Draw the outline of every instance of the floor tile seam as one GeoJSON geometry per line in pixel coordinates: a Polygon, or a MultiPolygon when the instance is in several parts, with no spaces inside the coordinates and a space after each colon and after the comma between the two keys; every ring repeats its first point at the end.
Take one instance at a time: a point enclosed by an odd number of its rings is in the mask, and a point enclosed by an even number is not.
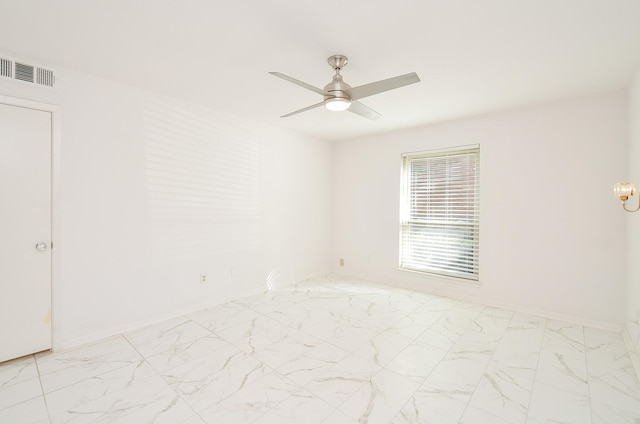
{"type": "MultiPolygon", "coordinates": [[[[22,399],[19,401],[8,405],[4,407],[0,408],[0,412],[11,408],[26,402],[31,401],[39,397],[43,397],[44,399],[44,395],[41,393],[36,395],[28,397],[27,399],[22,399]]],[[[34,377],[32,379],[34,380],[38,377],[34,377]]],[[[40,386],[41,388],[41,383],[40,386]]],[[[42,387],[41,390],[42,392],[42,387]]]]}
{"type": "Polygon", "coordinates": [[[204,311],[205,309],[202,310],[193,312],[188,314],[182,315],[182,317],[184,317],[188,320],[192,322],[205,330],[218,337],[220,337],[219,335],[215,333],[215,331],[210,329],[204,325],[199,322],[195,320],[191,317],[192,314],[204,311]]]}
{"type": "MultiPolygon", "coordinates": [[[[452,343],[452,344],[442,356],[435,366],[434,365],[428,373],[422,380],[422,381],[416,391],[417,392],[421,386],[425,384],[428,379],[431,375],[442,362],[446,357],[453,349],[455,345],[455,343],[460,339],[461,335],[456,340],[456,342],[452,343]]],[[[405,350],[403,349],[396,357],[405,350]]],[[[392,363],[390,361],[388,364],[392,363]]]]}
{"type": "MultiPolygon", "coordinates": [[[[53,422],[47,406],[46,401],[42,395],[38,395],[29,399],[21,401],[8,407],[0,409],[0,413],[8,410],[33,401],[36,399],[42,398],[44,403],[47,414],[46,422],[48,423],[52,423],[53,422]]],[[[41,420],[36,423],[41,424],[45,422],[45,421],[41,420]]],[[[13,424],[15,423],[10,423],[13,424]]]]}
{"type": "MultiPolygon", "coordinates": [[[[202,416],[207,410],[212,408],[217,405],[219,405],[237,395],[242,390],[257,384],[261,380],[274,372],[298,388],[297,392],[305,388],[289,379],[275,369],[258,360],[257,358],[253,358],[270,371],[247,385],[243,386],[234,392],[217,400],[214,404],[209,405],[203,408],[198,412],[190,403],[176,392],[179,397],[204,421],[207,422],[202,416]]],[[[290,393],[286,398],[276,404],[278,405],[294,395],[290,393]]],[[[268,412],[268,410],[249,422],[252,422],[258,419],[268,412]]],[[[221,370],[213,375],[220,373],[223,370],[221,370]]],[[[307,390],[309,393],[313,394],[307,390]]]]}
{"type": "MultiPolygon", "coordinates": [[[[281,310],[281,309],[277,309],[266,312],[266,313],[260,310],[256,309],[254,309],[253,305],[246,305],[245,308],[251,311],[262,315],[268,318],[272,319],[274,319],[267,315],[271,313],[281,310]]],[[[296,306],[299,303],[296,303],[292,305],[288,305],[287,307],[283,308],[283,310],[286,310],[287,308],[296,306]]],[[[255,306],[258,307],[260,306],[255,306]]]]}
{"type": "MultiPolygon", "coordinates": [[[[344,348],[337,346],[329,341],[335,337],[331,336],[325,339],[316,335],[311,333],[308,328],[306,329],[296,329],[291,326],[287,325],[287,327],[292,329],[298,331],[302,332],[307,335],[315,338],[324,342],[327,342],[337,347],[344,348]]],[[[341,321],[343,320],[349,323],[349,329],[353,328],[350,322],[355,321],[364,325],[366,329],[372,329],[372,326],[366,322],[338,313],[341,321]]],[[[322,323],[322,319],[321,321],[315,322],[308,327],[313,327],[322,323]]],[[[382,330],[372,330],[378,333],[382,330]]],[[[358,346],[359,349],[362,346],[358,346]]],[[[358,349],[356,348],[354,351],[358,349]]]]}
{"type": "Polygon", "coordinates": [[[422,385],[422,383],[418,385],[418,386],[411,396],[402,404],[400,408],[392,418],[392,422],[405,408],[406,406],[410,404],[419,390],[422,385]]]}
{"type": "MultiPolygon", "coordinates": [[[[155,376],[151,376],[135,383],[131,385],[120,388],[103,396],[98,397],[87,402],[76,405],[71,409],[65,410],[52,415],[51,422],[54,423],[54,417],[61,417],[68,413],[72,412],[79,415],[83,413],[72,411],[76,408],[90,407],[92,405],[100,402],[105,398],[109,396],[114,396],[128,389],[131,389],[155,376]]],[[[177,398],[181,398],[165,381],[160,378],[164,386],[159,388],[154,394],[164,393],[157,399],[154,398],[153,402],[173,393],[177,398]]],[[[131,411],[126,412],[123,416],[117,417],[120,419],[127,418],[130,413],[134,414],[145,408],[149,404],[141,404],[143,403],[130,407],[131,411]]],[[[102,408],[99,412],[108,414],[111,410],[103,411],[102,408]]],[[[149,394],[149,392],[145,392],[145,396],[149,394]]],[[[90,415],[95,412],[89,412],[90,415]]]]}
{"type": "MultiPolygon", "coordinates": [[[[228,345],[232,345],[237,348],[234,344],[225,339],[220,336],[216,335],[222,342],[226,343],[226,345],[223,345],[191,357],[186,363],[190,362],[203,357],[211,354],[226,347],[228,345]]],[[[155,357],[163,354],[172,350],[171,347],[170,349],[164,350],[158,353],[154,353],[153,355],[148,355],[143,358],[151,368],[155,371],[159,373],[172,369],[178,366],[185,365],[182,364],[170,367],[162,370],[158,369],[151,364],[148,360],[155,357]]],[[[197,339],[189,343],[194,343],[201,339],[197,339]]],[[[180,345],[185,346],[186,344],[180,345]]],[[[179,351],[177,354],[180,355],[179,351]]]]}
{"type": "MultiPolygon", "coordinates": [[[[33,362],[25,365],[12,367],[10,368],[18,368],[17,373],[12,377],[0,384],[0,391],[9,386],[40,376],[36,366],[36,374],[30,377],[21,378],[22,371],[31,364],[35,365],[35,354],[30,354],[16,359],[25,360],[25,358],[32,357],[33,362]]],[[[10,360],[0,364],[0,369],[6,366],[8,370],[10,366],[6,364],[14,360],[10,360]]]]}
{"type": "Polygon", "coordinates": [[[0,386],[0,393],[5,390],[9,390],[11,387],[22,384],[26,382],[34,379],[39,378],[39,374],[36,370],[36,374],[30,377],[21,379],[11,383],[11,384],[0,386]]]}
{"type": "MultiPolygon", "coordinates": [[[[169,383],[168,384],[161,374],[159,374],[157,370],[148,363],[146,359],[127,338],[122,335],[123,337],[135,352],[140,356],[139,361],[147,364],[154,374],[137,381],[133,384],[125,386],[84,403],[81,405],[86,405],[97,401],[105,397],[110,396],[138,385],[154,377],[159,377],[165,386],[163,389],[169,388],[175,392],[169,383]]],[[[103,375],[120,369],[125,367],[128,365],[125,365],[79,381],[60,388],[49,392],[44,395],[45,402],[47,395],[66,388],[103,375]]],[[[62,412],[56,415],[64,413],[62,412]]]]}
{"type": "MultiPolygon", "coordinates": [[[[418,392],[426,380],[427,377],[420,379],[423,381],[417,382],[417,387],[413,392],[401,406],[394,413],[392,418],[395,418],[414,397],[418,392]]],[[[376,372],[375,377],[379,374],[384,370],[392,373],[398,376],[408,379],[415,383],[415,381],[393,370],[389,369],[385,367],[381,367],[381,369],[376,372]]],[[[356,391],[351,397],[355,396],[358,392],[356,391]]],[[[391,361],[387,362],[391,364],[391,361]]],[[[432,369],[430,373],[434,371],[432,369]]]]}
{"type": "Polygon", "coordinates": [[[640,412],[637,410],[632,410],[625,407],[613,404],[609,402],[595,401],[591,401],[590,404],[590,409],[592,409],[593,405],[600,405],[608,407],[614,410],[629,414],[630,415],[635,417],[633,418],[637,418],[640,417],[640,412]]]}
{"type": "MultiPolygon", "coordinates": [[[[188,313],[179,317],[184,317],[198,325],[208,331],[215,334],[216,330],[226,330],[233,327],[237,325],[243,324],[248,321],[250,321],[255,318],[247,318],[227,327],[220,329],[217,328],[213,330],[207,326],[193,319],[192,315],[199,314],[197,313],[203,312],[211,308],[200,309],[200,310],[188,313]]],[[[250,308],[245,305],[239,304],[236,306],[243,308],[243,311],[250,310],[250,311],[264,316],[268,318],[272,318],[263,313],[250,308]]],[[[237,314],[232,317],[234,319],[237,314]]]]}
{"type": "Polygon", "coordinates": [[[38,362],[35,355],[33,355],[34,363],[35,364],[38,377],[40,385],[41,395],[43,399],[47,413],[47,416],[50,424],[53,422],[52,417],[48,403],[46,398],[39,368],[38,362]]]}
{"type": "MultiPolygon", "coordinates": [[[[147,365],[151,368],[154,373],[153,375],[150,375],[139,380],[132,384],[126,385],[115,390],[102,394],[102,395],[84,402],[74,405],[73,408],[81,407],[97,402],[106,397],[112,396],[125,390],[130,389],[149,380],[154,377],[158,377],[162,379],[163,383],[167,384],[162,377],[156,373],[156,372],[148,363],[147,365]]],[[[91,379],[100,376],[95,376],[88,379],[83,380],[53,391],[49,392],[44,395],[45,399],[52,394],[60,390],[62,390],[91,379]]],[[[51,420],[53,423],[53,418],[61,415],[71,410],[69,409],[67,410],[54,413],[56,414],[51,414],[52,419],[51,420]]],[[[143,358],[140,362],[146,362],[143,358]]],[[[168,387],[165,387],[161,390],[164,390],[168,387]]]]}
{"type": "Polygon", "coordinates": [[[546,331],[548,320],[545,319],[543,331],[543,335],[540,340],[539,345],[536,366],[534,371],[533,382],[529,396],[529,401],[527,405],[527,410],[525,418],[525,422],[528,422],[529,420],[531,409],[531,404],[533,397],[535,386],[537,381],[537,377],[539,369],[542,347],[544,343],[544,334],[546,331]]]}
{"type": "MultiPolygon", "coordinates": [[[[205,411],[208,407],[204,408],[200,411],[195,408],[186,398],[182,396],[174,386],[168,382],[166,378],[161,374],[157,374],[162,380],[167,387],[181,400],[182,400],[193,413],[194,415],[199,417],[203,422],[208,422],[202,417],[201,413],[205,411]]],[[[219,403],[223,400],[221,399],[215,403],[219,403]]]]}
{"type": "Polygon", "coordinates": [[[320,401],[321,401],[330,406],[332,409],[337,410],[337,409],[316,395],[311,392],[300,385],[290,380],[286,376],[282,376],[289,382],[292,383],[298,387],[298,390],[295,392],[290,394],[280,401],[274,405],[269,407],[266,411],[262,413],[257,417],[248,422],[248,424],[258,421],[260,419],[271,411],[275,409],[286,401],[294,396],[298,393],[304,390],[304,391],[320,401]]]}
{"type": "MultiPolygon", "coordinates": [[[[519,422],[515,422],[510,419],[498,415],[492,411],[491,411],[483,405],[477,405],[471,403],[473,395],[469,398],[468,405],[469,407],[473,407],[502,421],[509,424],[523,424],[527,422],[528,416],[528,406],[526,412],[524,416],[524,421],[519,422]]],[[[533,381],[532,381],[531,389],[529,395],[530,399],[533,388],[533,381]]],[[[586,422],[582,424],[587,424],[586,422]]],[[[475,389],[474,392],[475,395],[475,389]]],[[[477,390],[477,385],[476,388],[477,390]]]]}
{"type": "Polygon", "coordinates": [[[630,369],[634,379],[640,385],[640,381],[635,373],[631,359],[628,355],[605,358],[587,354],[587,370],[591,375],[592,371],[604,369],[608,371],[623,370],[626,368],[630,369]]]}
{"type": "MultiPolygon", "coordinates": [[[[471,405],[471,401],[474,395],[478,389],[479,384],[483,379],[488,368],[492,361],[493,355],[498,347],[496,347],[489,358],[481,373],[479,377],[473,385],[473,389],[467,401],[467,405],[461,419],[469,408],[470,407],[476,407],[473,405],[471,405]]],[[[495,416],[495,414],[484,410],[479,408],[484,412],[488,413],[493,416],[495,416]]],[[[505,421],[507,421],[501,418],[496,416],[496,417],[505,421]]]]}
{"type": "MultiPolygon", "coordinates": [[[[134,363],[128,363],[130,364],[125,364],[109,370],[102,372],[98,374],[92,375],[89,377],[83,378],[77,381],[75,381],[60,387],[56,387],[55,389],[43,392],[45,399],[52,394],[57,392],[85,382],[92,379],[98,378],[104,375],[121,369],[133,364],[134,363]]],[[[136,362],[145,362],[145,358],[139,358],[136,362]]]]}
{"type": "MultiPolygon", "coordinates": [[[[305,386],[301,387],[305,390],[310,393],[315,397],[331,406],[334,410],[346,415],[340,408],[341,406],[345,404],[347,400],[357,393],[365,383],[365,382],[360,383],[357,388],[353,393],[340,402],[335,406],[334,406],[322,397],[318,395],[311,390],[306,387],[308,385],[314,382],[316,380],[312,380],[307,382],[305,386]]],[[[369,381],[372,377],[368,377],[369,381]]]]}
{"type": "Polygon", "coordinates": [[[442,311],[441,315],[439,315],[437,319],[429,325],[418,335],[414,338],[412,339],[415,341],[422,336],[425,332],[429,330],[436,325],[449,310],[445,310],[443,311],[442,311]]]}
{"type": "MultiPolygon", "coordinates": [[[[134,362],[130,360],[123,359],[109,363],[118,363],[118,366],[109,369],[90,376],[63,386],[55,388],[54,390],[44,391],[45,395],[59,390],[84,381],[88,380],[92,378],[99,377],[107,373],[112,372],[117,370],[128,366],[145,359],[127,340],[127,342],[133,349],[137,357],[134,362]]],[[[45,377],[50,376],[57,373],[63,373],[70,369],[82,369],[72,365],[70,366],[64,367],[56,370],[52,372],[48,372],[43,374],[39,373],[39,377],[45,377]]],[[[121,351],[124,352],[125,348],[121,351]]]]}
{"type": "Polygon", "coordinates": [[[591,374],[589,371],[589,362],[587,352],[586,334],[585,327],[581,326],[582,330],[582,334],[584,345],[584,362],[586,374],[587,397],[589,418],[591,423],[593,423],[593,409],[591,389],[591,374]]]}
{"type": "MultiPolygon", "coordinates": [[[[413,396],[417,391],[420,386],[418,383],[418,387],[412,394],[412,395],[407,398],[407,402],[403,403],[400,407],[395,410],[392,416],[392,420],[397,414],[399,414],[402,410],[404,406],[413,396]]],[[[368,383],[365,382],[351,395],[340,405],[340,407],[344,406],[351,399],[356,397],[363,386],[368,383]]],[[[383,368],[374,375],[369,378],[369,383],[373,385],[372,379],[385,369],[383,368]]],[[[352,417],[345,411],[339,408],[335,408],[340,412],[350,418],[352,417]]],[[[400,375],[392,371],[388,370],[396,375],[400,375]]],[[[362,416],[358,422],[361,422],[362,416]]],[[[364,421],[367,422],[369,421],[364,421]]]]}
{"type": "MultiPolygon", "coordinates": [[[[133,361],[132,363],[116,368],[111,369],[108,371],[103,372],[99,374],[93,375],[90,377],[80,380],[59,388],[44,393],[45,399],[52,394],[84,382],[90,380],[101,377],[106,374],[113,372],[134,364],[133,361]]],[[[141,357],[138,361],[139,364],[145,362],[155,373],[155,370],[150,364],[145,361],[147,360],[141,357]]],[[[139,381],[143,381],[148,379],[153,376],[148,376],[139,381]]],[[[122,390],[119,389],[115,391],[122,390]]]]}
{"type": "MultiPolygon", "coordinates": [[[[401,350],[389,360],[387,361],[385,365],[381,366],[381,367],[397,374],[397,372],[387,367],[391,364],[391,363],[403,353],[408,348],[417,344],[421,344],[423,346],[427,346],[432,347],[426,343],[418,342],[417,338],[413,338],[410,343],[401,350]]],[[[433,372],[437,366],[437,363],[430,371],[428,375],[422,379],[421,386],[425,382],[427,377],[433,372]]],[[[438,364],[440,363],[453,347],[453,344],[443,355],[438,362],[438,364]]],[[[421,333],[422,334],[425,332],[421,333]]]]}
{"type": "MultiPolygon", "coordinates": [[[[499,423],[512,424],[524,424],[528,422],[526,417],[525,416],[525,420],[520,422],[516,422],[501,416],[499,416],[492,412],[487,410],[480,406],[474,405],[472,405],[470,401],[469,402],[466,409],[461,417],[461,419],[463,418],[469,408],[474,408],[479,410],[488,415],[495,418],[501,422],[499,423]]],[[[580,423],[583,424],[588,424],[586,423],[580,423]]]]}
{"type": "Polygon", "coordinates": [[[170,385],[168,385],[170,389],[179,399],[183,401],[188,408],[192,411],[194,415],[189,418],[186,419],[188,420],[182,420],[185,421],[189,420],[195,416],[197,416],[201,420],[206,423],[206,420],[201,416],[199,412],[198,412],[193,408],[191,404],[190,404],[170,385]]]}

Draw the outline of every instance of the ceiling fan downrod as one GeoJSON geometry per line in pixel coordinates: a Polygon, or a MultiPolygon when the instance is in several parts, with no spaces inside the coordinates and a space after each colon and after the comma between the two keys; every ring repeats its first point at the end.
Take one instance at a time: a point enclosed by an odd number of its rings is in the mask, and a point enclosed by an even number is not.
{"type": "Polygon", "coordinates": [[[333,77],[331,82],[327,84],[323,89],[331,95],[325,96],[325,107],[330,110],[337,111],[347,110],[351,104],[351,99],[347,91],[352,87],[343,81],[340,71],[348,62],[347,57],[342,55],[333,55],[327,59],[330,66],[334,69],[336,73],[333,77]]]}

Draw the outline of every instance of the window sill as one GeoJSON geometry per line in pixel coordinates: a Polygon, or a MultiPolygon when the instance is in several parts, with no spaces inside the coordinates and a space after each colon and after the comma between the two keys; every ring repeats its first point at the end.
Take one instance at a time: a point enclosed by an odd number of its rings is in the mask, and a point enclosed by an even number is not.
{"type": "Polygon", "coordinates": [[[397,267],[397,270],[404,272],[418,275],[433,281],[433,282],[440,283],[453,284],[462,286],[467,287],[479,287],[482,285],[479,279],[477,280],[463,278],[432,273],[424,271],[420,271],[397,267]]]}

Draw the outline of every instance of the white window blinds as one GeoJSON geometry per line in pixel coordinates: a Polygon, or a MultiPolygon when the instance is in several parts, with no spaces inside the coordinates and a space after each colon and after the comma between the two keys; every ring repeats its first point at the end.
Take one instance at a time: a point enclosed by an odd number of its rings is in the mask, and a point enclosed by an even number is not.
{"type": "Polygon", "coordinates": [[[479,146],[452,151],[403,155],[402,177],[401,234],[400,267],[404,269],[476,280],[478,279],[479,215],[479,146]]]}

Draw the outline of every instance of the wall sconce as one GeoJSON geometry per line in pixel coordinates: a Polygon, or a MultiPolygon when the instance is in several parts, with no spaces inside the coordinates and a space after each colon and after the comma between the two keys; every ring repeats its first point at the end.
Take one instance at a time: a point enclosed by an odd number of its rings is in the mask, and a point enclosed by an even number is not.
{"type": "Polygon", "coordinates": [[[633,210],[627,209],[626,202],[629,198],[633,196],[636,191],[636,188],[634,184],[629,182],[620,182],[614,185],[614,196],[620,199],[623,207],[625,211],[630,212],[635,212],[640,210],[640,197],[639,195],[638,207],[633,210]]]}

